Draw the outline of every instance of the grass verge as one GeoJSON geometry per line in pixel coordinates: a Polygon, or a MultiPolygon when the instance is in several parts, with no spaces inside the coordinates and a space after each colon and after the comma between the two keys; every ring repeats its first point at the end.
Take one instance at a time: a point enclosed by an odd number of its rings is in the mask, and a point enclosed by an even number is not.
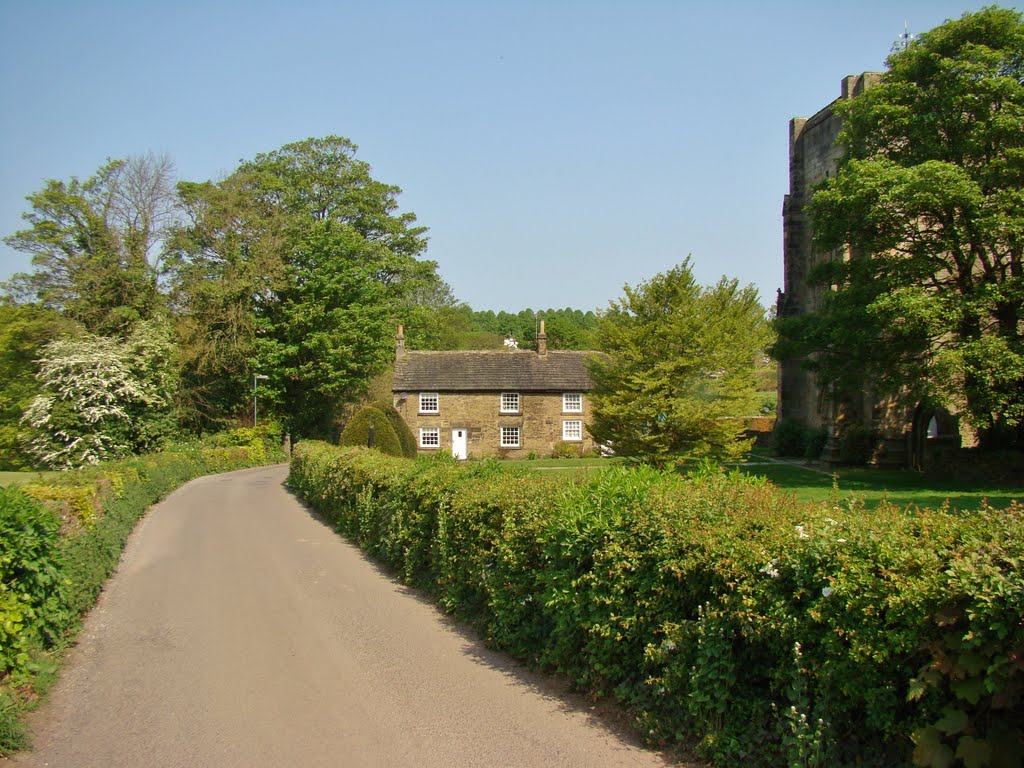
{"type": "Polygon", "coordinates": [[[871,510],[884,501],[900,506],[940,509],[948,502],[950,509],[965,511],[981,509],[984,504],[1001,509],[1008,507],[1012,501],[1024,499],[1024,488],[1001,488],[961,482],[936,480],[914,472],[847,468],[840,468],[830,474],[797,464],[785,463],[764,464],[761,457],[755,457],[751,464],[738,466],[740,470],[749,475],[764,477],[780,488],[794,493],[799,501],[820,502],[835,500],[837,485],[839,500],[855,498],[871,510]]]}

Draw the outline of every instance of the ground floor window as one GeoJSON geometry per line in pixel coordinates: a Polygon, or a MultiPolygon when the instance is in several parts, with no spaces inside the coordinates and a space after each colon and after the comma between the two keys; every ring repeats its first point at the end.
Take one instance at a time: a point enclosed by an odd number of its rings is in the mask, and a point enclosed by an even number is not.
{"type": "Polygon", "coordinates": [[[435,448],[439,447],[440,443],[439,437],[440,433],[438,427],[422,427],[419,431],[420,439],[419,443],[421,448],[435,448]]]}
{"type": "Polygon", "coordinates": [[[581,441],[583,438],[582,421],[578,420],[565,420],[563,423],[563,430],[562,439],[565,441],[581,441]]]}
{"type": "Polygon", "coordinates": [[[500,442],[500,446],[503,447],[516,448],[520,446],[520,427],[501,427],[500,442]]]}

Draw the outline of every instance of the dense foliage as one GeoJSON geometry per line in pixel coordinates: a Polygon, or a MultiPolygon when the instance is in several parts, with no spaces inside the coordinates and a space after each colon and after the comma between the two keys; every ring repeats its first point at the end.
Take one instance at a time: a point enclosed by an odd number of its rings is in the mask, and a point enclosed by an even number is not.
{"type": "Polygon", "coordinates": [[[52,617],[60,612],[62,580],[60,554],[57,546],[59,523],[56,514],[35,503],[21,492],[0,487],[0,679],[11,670],[25,668],[29,662],[29,650],[53,641],[55,634],[52,617]]]}
{"type": "Polygon", "coordinates": [[[612,446],[617,454],[663,465],[695,458],[727,459],[740,455],[750,444],[742,440],[743,418],[757,414],[759,407],[757,365],[769,340],[769,327],[755,289],[723,278],[717,285],[705,288],[696,284],[689,260],[635,288],[625,287],[625,297],[602,314],[597,331],[598,348],[604,353],[591,359],[593,417],[589,429],[596,442],[612,446]]]}
{"type": "Polygon", "coordinates": [[[56,311],[32,305],[18,306],[0,304],[0,370],[4,371],[0,379],[0,471],[16,471],[30,468],[35,462],[18,433],[22,431],[21,420],[26,409],[39,393],[39,385],[35,377],[37,360],[46,344],[60,336],[66,325],[56,311]]]}
{"type": "Polygon", "coordinates": [[[371,404],[385,415],[395,432],[401,447],[401,454],[407,458],[415,458],[418,453],[418,446],[416,438],[411,429],[390,401],[377,401],[371,404]]]}
{"type": "Polygon", "coordinates": [[[463,331],[457,347],[466,349],[501,348],[505,339],[514,338],[521,348],[530,347],[536,344],[540,318],[544,320],[548,349],[583,350],[593,350],[596,343],[595,333],[599,317],[594,312],[568,308],[539,310],[525,309],[517,313],[505,311],[474,311],[464,305],[460,310],[463,317],[463,331]]]}
{"type": "Polygon", "coordinates": [[[448,611],[476,626],[493,645],[548,669],[558,669],[595,694],[613,696],[634,709],[653,741],[692,744],[722,765],[879,766],[932,765],[1015,766],[1024,752],[1024,675],[1019,654],[1024,644],[1024,508],[962,516],[936,511],[905,512],[886,505],[870,513],[846,502],[804,506],[757,479],[708,471],[688,479],[644,468],[608,470],[584,482],[505,468],[496,462],[458,463],[445,457],[409,462],[370,451],[303,442],[293,454],[290,486],[341,530],[411,583],[433,592],[448,611]]]}
{"type": "Polygon", "coordinates": [[[73,177],[69,182],[49,180],[41,190],[27,197],[32,210],[23,217],[29,226],[4,240],[13,248],[32,255],[33,273],[15,275],[8,287],[12,293],[61,311],[65,317],[80,324],[88,331],[103,335],[125,334],[136,322],[154,317],[162,305],[158,284],[162,268],[158,244],[171,220],[173,166],[167,158],[148,155],[109,161],[84,183],[73,177]]]}
{"type": "Polygon", "coordinates": [[[855,258],[828,260],[811,279],[839,290],[825,291],[820,312],[780,321],[780,354],[804,356],[821,381],[842,396],[863,391],[867,383],[876,394],[904,398],[914,405],[923,401],[966,416],[986,447],[1017,441],[1024,423],[1024,168],[1024,23],[1018,11],[989,7],[938,26],[892,54],[880,82],[856,97],[833,106],[845,122],[839,141],[845,153],[836,173],[814,195],[811,209],[817,245],[823,251],[851,252],[855,258]]]}
{"type": "Polygon", "coordinates": [[[104,463],[75,472],[62,473],[55,480],[35,483],[18,490],[0,488],[0,755],[26,745],[22,718],[25,694],[32,696],[34,676],[43,667],[41,655],[69,641],[80,617],[92,607],[106,579],[113,573],[128,535],[147,508],[172,490],[198,475],[260,465],[284,459],[278,433],[249,429],[224,433],[201,442],[179,445],[166,452],[104,463]]]}
{"type": "Polygon", "coordinates": [[[172,236],[175,296],[182,319],[186,392],[200,425],[229,421],[237,411],[247,375],[254,370],[267,375],[266,398],[292,432],[305,435],[330,435],[341,405],[359,396],[369,378],[382,369],[393,353],[393,318],[423,312],[423,303],[451,304],[447,289],[437,276],[435,263],[419,259],[426,246],[425,229],[414,225],[415,215],[397,212],[398,187],[381,183],[371,176],[369,164],[355,158],[356,146],[342,137],[328,137],[294,143],[242,163],[230,177],[217,184],[183,184],[180,189],[190,222],[172,236]]]}
{"type": "Polygon", "coordinates": [[[353,447],[372,447],[386,455],[393,456],[404,456],[404,447],[388,416],[375,405],[366,405],[356,411],[344,428],[339,440],[339,445],[353,447]]]}
{"type": "Polygon", "coordinates": [[[26,448],[34,457],[38,466],[53,469],[71,469],[130,454],[156,450],[175,430],[172,396],[175,386],[176,371],[173,366],[173,345],[168,327],[148,322],[139,322],[126,339],[87,334],[77,337],[64,337],[48,343],[40,352],[37,377],[42,392],[25,409],[21,421],[29,430],[26,448]]]}

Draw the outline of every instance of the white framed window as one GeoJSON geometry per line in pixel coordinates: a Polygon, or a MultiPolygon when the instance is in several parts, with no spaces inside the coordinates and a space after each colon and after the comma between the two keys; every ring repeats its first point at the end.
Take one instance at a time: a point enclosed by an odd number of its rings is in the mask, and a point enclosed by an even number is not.
{"type": "Polygon", "coordinates": [[[440,432],[438,427],[421,427],[419,431],[419,444],[421,448],[438,448],[440,445],[440,432]]]}
{"type": "Polygon", "coordinates": [[[500,438],[500,447],[507,448],[518,448],[520,445],[520,427],[501,427],[500,438]]]}
{"type": "Polygon", "coordinates": [[[520,406],[520,398],[519,393],[511,392],[501,392],[500,411],[502,413],[518,413],[520,406]]]}
{"type": "Polygon", "coordinates": [[[419,395],[419,413],[434,414],[439,413],[439,400],[438,393],[434,392],[421,392],[419,395]]]}
{"type": "Polygon", "coordinates": [[[563,441],[581,441],[583,438],[583,432],[582,421],[578,420],[564,420],[562,437],[563,441]]]}
{"type": "Polygon", "coordinates": [[[563,393],[563,412],[578,413],[582,413],[582,393],[563,393]]]}

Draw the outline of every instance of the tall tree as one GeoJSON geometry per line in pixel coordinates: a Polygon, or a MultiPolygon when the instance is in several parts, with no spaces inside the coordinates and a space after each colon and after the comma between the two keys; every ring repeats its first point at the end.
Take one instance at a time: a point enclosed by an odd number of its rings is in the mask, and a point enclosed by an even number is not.
{"type": "Polygon", "coordinates": [[[841,396],[869,385],[876,392],[913,402],[925,401],[961,412],[977,429],[983,445],[997,445],[1019,436],[1024,419],[1024,135],[1024,24],[1018,11],[990,7],[939,26],[891,55],[881,82],[854,99],[835,105],[845,122],[839,141],[846,152],[837,173],[815,193],[811,210],[818,245],[824,250],[843,249],[853,257],[826,263],[813,278],[833,287],[818,314],[779,321],[780,352],[805,355],[821,380],[841,396]]]}
{"type": "Polygon", "coordinates": [[[399,188],[373,179],[369,165],[355,158],[356,147],[345,138],[330,137],[294,143],[241,164],[236,172],[219,184],[183,185],[180,190],[191,220],[174,238],[176,305],[183,309],[182,336],[186,341],[190,400],[203,405],[206,422],[231,415],[231,397],[237,413],[246,384],[256,372],[267,376],[266,397],[292,431],[306,436],[330,434],[340,405],[357,397],[369,379],[385,365],[393,347],[393,321],[425,307],[450,303],[433,262],[419,259],[426,246],[425,230],[415,225],[414,214],[397,212],[399,188]],[[203,332],[218,315],[225,319],[212,334],[203,332]]]}
{"type": "Polygon", "coordinates": [[[40,387],[35,377],[37,360],[44,346],[69,329],[56,312],[31,304],[22,305],[0,304],[0,378],[0,470],[21,470],[31,468],[35,460],[24,449],[17,437],[22,429],[20,422],[25,410],[39,393],[40,387]]]}
{"type": "Polygon", "coordinates": [[[186,220],[168,239],[168,263],[171,276],[171,301],[174,312],[181,369],[179,405],[185,424],[202,432],[227,425],[248,413],[258,311],[267,311],[283,283],[287,245],[284,215],[252,198],[241,178],[233,176],[218,184],[182,182],[178,189],[186,220]]]}
{"type": "Polygon", "coordinates": [[[5,239],[6,243],[16,249],[32,255],[33,273],[16,275],[6,287],[9,294],[54,308],[94,333],[127,335],[135,322],[152,317],[160,306],[159,284],[161,269],[159,245],[173,216],[173,164],[166,158],[149,155],[108,162],[85,182],[48,180],[42,189],[28,197],[32,210],[23,217],[30,226],[5,239]]]}
{"type": "Polygon", "coordinates": [[[741,288],[735,280],[721,279],[715,286],[704,288],[695,283],[689,258],[679,266],[634,288],[626,286],[624,299],[612,303],[599,320],[597,338],[602,355],[594,357],[591,364],[593,416],[589,431],[597,442],[612,446],[616,453],[660,465],[668,465],[694,458],[728,459],[739,456],[749,445],[741,439],[744,417],[753,415],[757,409],[755,364],[770,338],[770,330],[753,285],[741,288]]]}

